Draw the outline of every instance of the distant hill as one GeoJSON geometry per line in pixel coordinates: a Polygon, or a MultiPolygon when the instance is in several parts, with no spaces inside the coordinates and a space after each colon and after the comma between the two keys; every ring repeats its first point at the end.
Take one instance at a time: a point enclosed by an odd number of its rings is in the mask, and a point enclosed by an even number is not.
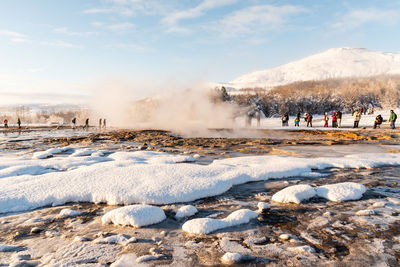
{"type": "Polygon", "coordinates": [[[381,75],[385,75],[400,74],[400,53],[388,53],[368,50],[361,48],[346,48],[333,48],[321,53],[317,54],[271,69],[258,71],[243,75],[224,85],[229,88],[235,88],[235,89],[260,87],[269,89],[281,85],[302,81],[317,81],[329,79],[352,77],[367,77],[381,75]]]}

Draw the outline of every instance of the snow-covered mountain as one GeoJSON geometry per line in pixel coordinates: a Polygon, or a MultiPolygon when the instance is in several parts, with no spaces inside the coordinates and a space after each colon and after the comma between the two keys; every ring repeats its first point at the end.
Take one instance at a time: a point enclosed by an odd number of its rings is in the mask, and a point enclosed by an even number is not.
{"type": "Polygon", "coordinates": [[[243,88],[263,87],[270,88],[275,86],[287,84],[298,81],[321,80],[332,78],[355,77],[365,77],[386,74],[400,74],[400,53],[388,53],[373,51],[361,48],[349,48],[333,48],[321,53],[310,56],[297,61],[286,64],[275,68],[249,73],[237,78],[224,86],[231,87],[238,89],[243,88]]]}

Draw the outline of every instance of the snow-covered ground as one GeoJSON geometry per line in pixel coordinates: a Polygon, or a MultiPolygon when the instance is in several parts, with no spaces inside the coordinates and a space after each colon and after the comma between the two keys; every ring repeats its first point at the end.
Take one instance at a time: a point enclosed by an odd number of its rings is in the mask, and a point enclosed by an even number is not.
{"type": "MultiPolygon", "coordinates": [[[[302,158],[279,156],[251,156],[216,160],[207,165],[190,164],[196,160],[192,157],[187,155],[175,155],[164,153],[146,151],[128,152],[118,152],[105,156],[100,156],[94,151],[90,151],[92,156],[84,153],[78,157],[73,157],[66,155],[41,159],[33,159],[22,157],[0,157],[0,213],[22,211],[52,205],[59,205],[69,202],[80,202],[107,203],[112,205],[141,203],[154,204],[165,204],[191,201],[202,198],[218,195],[230,189],[233,185],[242,184],[247,182],[271,179],[279,179],[298,176],[307,177],[315,177],[319,175],[312,170],[330,168],[370,168],[385,165],[400,165],[400,153],[374,153],[355,154],[340,158],[334,157],[302,158]]],[[[67,151],[52,149],[58,152],[67,151]]]]}
{"type": "MultiPolygon", "coordinates": [[[[351,145],[294,145],[289,141],[273,147],[282,152],[277,155],[265,151],[264,155],[235,157],[237,150],[230,154],[215,148],[214,155],[206,154],[213,151],[174,151],[174,154],[152,151],[149,143],[147,151],[125,151],[122,143],[85,143],[63,146],[56,142],[15,151],[0,153],[0,266],[62,266],[83,264],[89,266],[143,266],[147,264],[182,266],[274,262],[279,265],[317,265],[323,263],[373,263],[391,265],[395,259],[394,251],[399,248],[400,233],[394,226],[399,222],[400,203],[398,185],[398,172],[400,164],[400,155],[396,138],[380,143],[358,143],[351,145]]],[[[262,120],[262,129],[273,128],[278,142],[294,126],[282,128],[279,117],[262,120]]],[[[352,126],[352,118],[345,114],[344,126],[352,126]]],[[[396,131],[381,131],[389,135],[396,135],[396,131]]],[[[255,139],[249,138],[244,141],[252,143],[255,139]]],[[[376,114],[361,119],[374,118],[376,114]]],[[[302,138],[312,138],[311,134],[302,138]]]]}

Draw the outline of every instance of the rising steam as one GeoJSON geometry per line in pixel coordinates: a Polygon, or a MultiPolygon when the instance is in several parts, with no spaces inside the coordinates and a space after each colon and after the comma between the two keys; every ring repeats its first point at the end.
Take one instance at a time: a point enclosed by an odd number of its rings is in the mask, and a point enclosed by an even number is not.
{"type": "Polygon", "coordinates": [[[187,135],[203,135],[211,128],[231,128],[235,126],[235,115],[244,113],[236,104],[221,101],[216,91],[208,86],[199,86],[193,89],[176,89],[172,91],[161,93],[139,100],[135,99],[133,88],[126,85],[112,83],[108,83],[96,90],[93,106],[96,115],[107,119],[113,126],[138,129],[153,129],[168,130],[187,135]]]}

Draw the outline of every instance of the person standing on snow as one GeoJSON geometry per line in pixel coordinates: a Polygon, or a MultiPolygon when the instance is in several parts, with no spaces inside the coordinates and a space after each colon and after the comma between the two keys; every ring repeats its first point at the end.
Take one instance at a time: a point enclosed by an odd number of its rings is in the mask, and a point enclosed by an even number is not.
{"type": "Polygon", "coordinates": [[[328,115],[325,111],[324,118],[324,127],[328,127],[328,123],[329,119],[328,115]]]}
{"type": "Polygon", "coordinates": [[[341,111],[337,111],[336,113],[337,123],[337,127],[340,128],[341,126],[342,115],[341,111]]]}
{"type": "Polygon", "coordinates": [[[87,131],[89,128],[89,118],[87,118],[85,122],[85,125],[84,127],[87,131]]]}
{"type": "Polygon", "coordinates": [[[287,112],[285,112],[282,116],[282,126],[288,126],[289,116],[287,112]]]}
{"type": "Polygon", "coordinates": [[[311,113],[308,113],[307,116],[307,127],[312,127],[312,118],[313,118],[311,113]]]}
{"type": "Polygon", "coordinates": [[[352,128],[358,128],[360,119],[361,119],[361,114],[360,112],[356,110],[353,115],[354,121],[354,127],[352,128]]]}
{"type": "Polygon", "coordinates": [[[8,120],[6,119],[4,119],[4,128],[8,128],[8,120]]]}
{"type": "Polygon", "coordinates": [[[76,127],[76,120],[75,116],[72,120],[72,125],[73,123],[72,129],[75,129],[76,127]]]}
{"type": "Polygon", "coordinates": [[[294,123],[295,128],[296,126],[299,127],[300,117],[300,112],[298,112],[294,121],[295,125],[294,123]]]}
{"type": "Polygon", "coordinates": [[[393,110],[390,110],[390,118],[389,116],[390,127],[393,129],[395,129],[395,123],[397,119],[397,115],[395,114],[393,110]]]}
{"type": "Polygon", "coordinates": [[[374,123],[374,127],[372,128],[376,129],[377,127],[380,128],[381,123],[382,125],[383,120],[382,116],[379,114],[376,118],[374,123]]]}
{"type": "Polygon", "coordinates": [[[20,130],[21,126],[21,121],[19,117],[17,120],[18,127],[20,130]]]}
{"type": "Polygon", "coordinates": [[[337,128],[337,121],[336,112],[333,112],[332,117],[331,115],[332,119],[332,126],[333,128],[337,128]]]}
{"type": "Polygon", "coordinates": [[[105,130],[106,126],[106,119],[104,117],[103,122],[103,127],[105,130]]]}
{"type": "Polygon", "coordinates": [[[102,125],[102,118],[100,118],[99,121],[99,129],[101,129],[102,125]]]}

